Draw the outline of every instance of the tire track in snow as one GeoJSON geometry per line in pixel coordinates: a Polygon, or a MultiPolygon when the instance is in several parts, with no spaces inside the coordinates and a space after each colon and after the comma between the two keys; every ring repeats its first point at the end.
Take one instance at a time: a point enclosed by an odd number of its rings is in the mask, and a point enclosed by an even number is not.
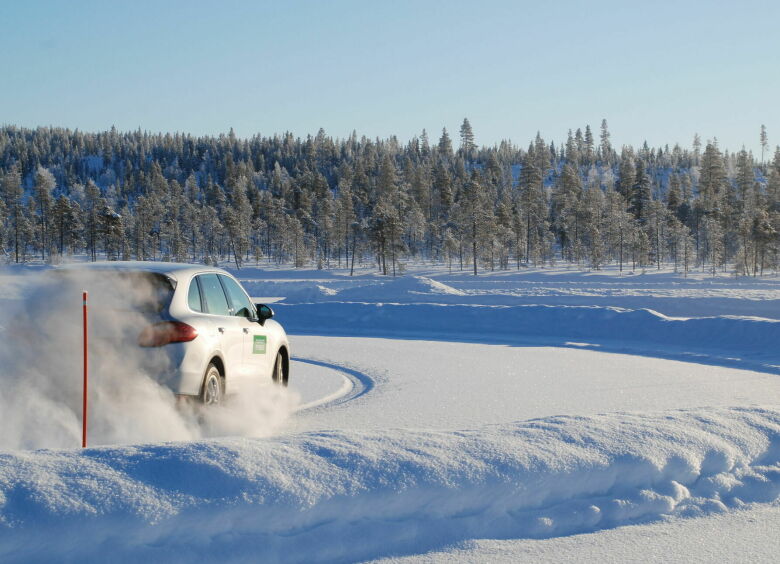
{"type": "Polygon", "coordinates": [[[342,374],[350,384],[349,388],[343,387],[335,393],[300,406],[296,411],[298,412],[335,406],[360,398],[370,392],[375,386],[375,381],[367,374],[346,366],[342,365],[310,358],[295,357],[294,361],[330,369],[342,374]]]}

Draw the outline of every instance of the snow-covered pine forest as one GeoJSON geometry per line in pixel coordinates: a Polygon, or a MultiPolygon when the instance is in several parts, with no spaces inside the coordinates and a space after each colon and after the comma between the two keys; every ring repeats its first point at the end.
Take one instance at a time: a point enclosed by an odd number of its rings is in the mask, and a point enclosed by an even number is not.
{"type": "Polygon", "coordinates": [[[556,144],[538,135],[525,147],[505,141],[494,147],[478,147],[471,126],[466,118],[455,141],[444,129],[438,139],[430,139],[425,131],[404,145],[398,139],[334,138],[321,131],[302,140],[289,134],[239,139],[232,132],[218,137],[109,131],[92,133],[56,128],[0,127],[0,246],[7,262],[58,261],[66,256],[85,253],[91,258],[217,262],[229,260],[239,267],[247,262],[266,261],[303,266],[352,267],[374,263],[383,274],[398,275],[408,260],[429,261],[472,272],[550,265],[559,260],[596,270],[610,263],[623,270],[669,267],[684,273],[693,268],[750,275],[776,273],[780,264],[780,147],[771,152],[764,126],[760,131],[761,154],[721,149],[715,139],[704,141],[695,136],[691,147],[613,147],[606,119],[596,133],[588,126],[569,133],[566,143],[556,144]]]}

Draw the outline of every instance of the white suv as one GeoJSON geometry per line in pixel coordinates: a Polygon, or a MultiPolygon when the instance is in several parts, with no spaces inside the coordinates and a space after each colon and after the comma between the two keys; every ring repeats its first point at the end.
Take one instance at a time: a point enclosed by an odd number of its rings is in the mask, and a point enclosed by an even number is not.
{"type": "Polygon", "coordinates": [[[224,270],[207,266],[139,261],[96,263],[58,269],[67,272],[89,273],[89,279],[103,281],[113,279],[137,286],[140,281],[152,288],[152,298],[143,308],[148,323],[138,336],[138,346],[156,348],[167,357],[165,374],[155,375],[177,395],[198,397],[204,404],[218,404],[226,394],[236,393],[258,382],[266,381],[286,385],[289,379],[290,361],[290,346],[282,325],[271,319],[273,312],[267,305],[254,305],[237,280],[224,270]]]}

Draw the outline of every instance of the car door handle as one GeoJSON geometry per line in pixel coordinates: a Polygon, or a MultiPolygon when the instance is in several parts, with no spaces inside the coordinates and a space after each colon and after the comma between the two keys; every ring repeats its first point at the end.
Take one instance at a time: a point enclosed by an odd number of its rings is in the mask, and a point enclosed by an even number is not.
{"type": "Polygon", "coordinates": [[[223,332],[225,331],[223,327],[218,327],[218,331],[221,333],[225,333],[223,332]]]}
{"type": "Polygon", "coordinates": [[[243,332],[246,334],[250,333],[249,332],[248,328],[243,328],[243,332]]]}

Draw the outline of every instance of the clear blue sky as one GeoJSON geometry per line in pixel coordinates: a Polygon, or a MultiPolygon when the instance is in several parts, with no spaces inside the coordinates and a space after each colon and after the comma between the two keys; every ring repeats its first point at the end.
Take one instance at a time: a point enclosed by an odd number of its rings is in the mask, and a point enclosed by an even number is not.
{"type": "Polygon", "coordinates": [[[469,117],[480,145],[510,139],[525,146],[538,129],[547,140],[565,140],[566,131],[590,124],[596,134],[603,116],[608,120],[614,144],[690,144],[695,131],[705,140],[717,136],[723,148],[758,150],[759,125],[766,124],[772,148],[780,142],[780,1],[639,2],[403,1],[240,2],[236,1],[70,1],[0,0],[0,123],[25,126],[54,125],[93,131],[111,128],[215,134],[234,128],[239,137],[288,131],[301,136],[323,129],[342,138],[353,130],[371,137],[395,134],[405,141],[425,128],[434,141],[445,126],[456,139],[461,119],[469,117]]]}

